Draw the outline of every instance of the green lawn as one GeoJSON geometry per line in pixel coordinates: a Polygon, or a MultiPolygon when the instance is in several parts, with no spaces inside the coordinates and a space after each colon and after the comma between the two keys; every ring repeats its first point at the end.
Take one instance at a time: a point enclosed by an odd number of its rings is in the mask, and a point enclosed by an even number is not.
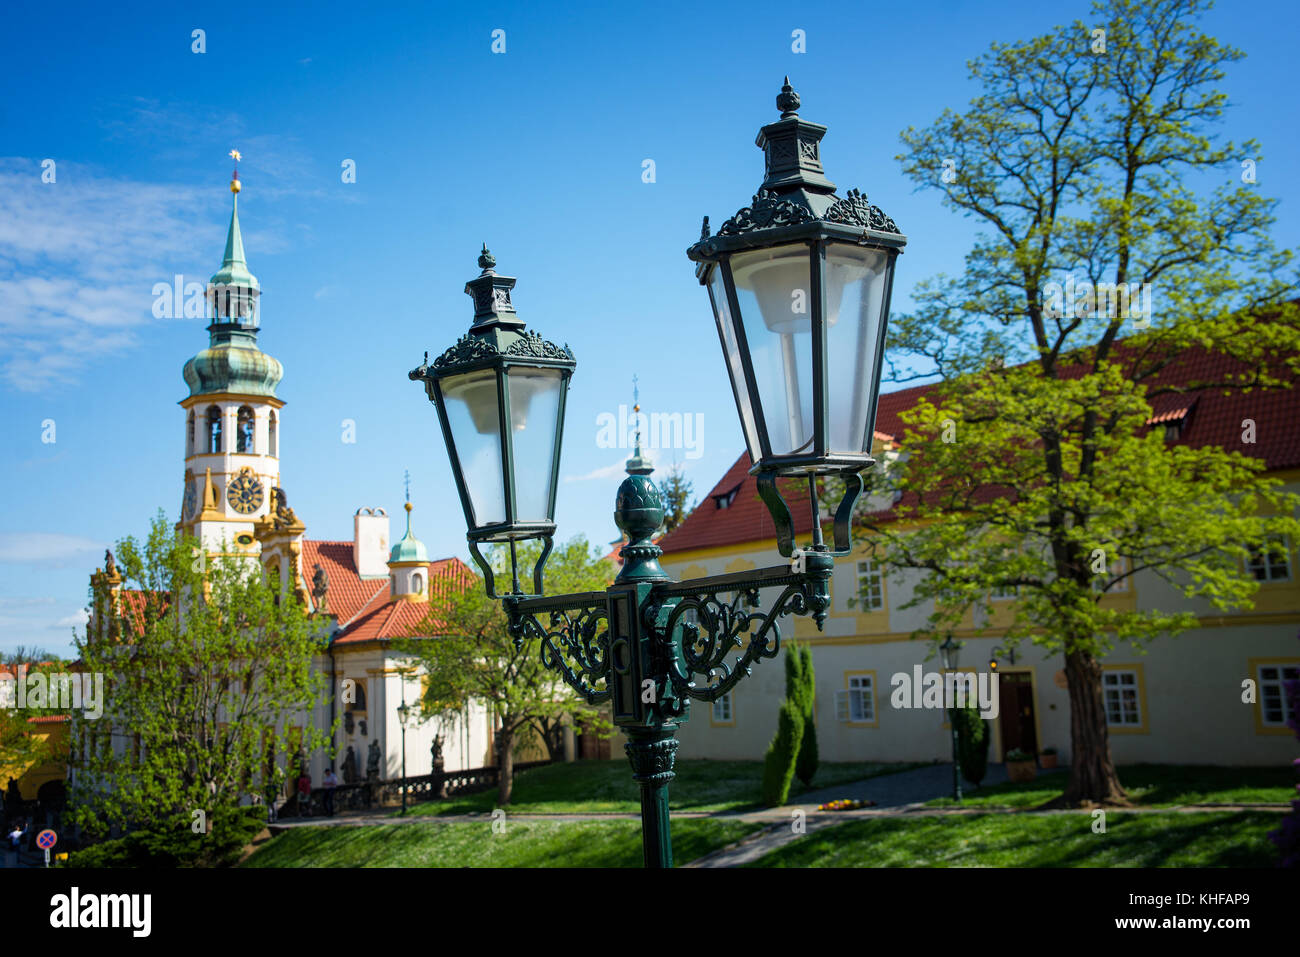
{"type": "MultiPolygon", "coordinates": [[[[627,761],[610,760],[553,764],[516,774],[510,810],[516,813],[549,813],[640,812],[639,792],[627,761]]],[[[676,761],[676,777],[669,785],[670,808],[675,811],[718,811],[751,809],[760,805],[762,761],[717,761],[689,759],[676,761]]],[[[811,789],[843,784],[925,765],[917,764],[823,763],[812,782],[811,789]]],[[[439,802],[425,802],[415,805],[412,813],[421,815],[487,812],[496,806],[496,788],[439,802]]],[[[796,779],[791,791],[792,802],[804,790],[796,779]]]]}
{"type": "MultiPolygon", "coordinates": [[[[506,819],[504,833],[493,833],[490,818],[480,823],[446,822],[415,822],[399,825],[297,827],[275,836],[243,863],[244,867],[639,867],[642,863],[640,822],[627,820],[588,822],[521,821],[506,819]]],[[[675,862],[686,863],[742,837],[762,826],[742,822],[692,819],[673,821],[672,833],[675,862]]]]}
{"type": "Polygon", "coordinates": [[[1106,814],[1107,833],[1093,833],[1091,814],[1022,815],[1018,814],[990,814],[929,817],[860,819],[813,832],[747,866],[760,867],[1273,867],[1277,860],[1277,850],[1265,834],[1280,825],[1282,815],[1263,811],[1238,812],[1106,814]]]}
{"type": "MultiPolygon", "coordinates": [[[[1207,803],[1235,804],[1288,803],[1295,795],[1295,775],[1289,767],[1239,767],[1168,765],[1129,765],[1118,768],[1120,780],[1137,806],[1162,807],[1207,803]]],[[[1041,772],[1032,782],[999,784],[968,792],[963,785],[963,806],[1037,807],[1059,796],[1066,784],[1066,771],[1041,772]]],[[[928,802],[928,806],[953,806],[952,798],[938,798],[928,802]]]]}

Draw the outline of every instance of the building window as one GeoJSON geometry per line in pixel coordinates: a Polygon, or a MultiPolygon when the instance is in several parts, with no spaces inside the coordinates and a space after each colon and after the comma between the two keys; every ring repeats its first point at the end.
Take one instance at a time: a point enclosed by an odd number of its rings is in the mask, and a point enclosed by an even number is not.
{"type": "Polygon", "coordinates": [[[195,454],[195,415],[192,409],[188,417],[187,443],[186,446],[186,455],[189,456],[195,454]]]}
{"type": "Polygon", "coordinates": [[[995,586],[991,589],[990,596],[993,600],[1012,600],[1017,597],[1019,589],[1018,585],[1010,585],[1008,586],[995,586]]]}
{"type": "Polygon", "coordinates": [[[1257,666],[1261,723],[1267,727],[1286,727],[1291,714],[1290,708],[1283,682],[1300,680],[1300,664],[1275,663],[1257,666]]]}
{"type": "Polygon", "coordinates": [[[241,406],[237,414],[237,453],[253,454],[255,447],[254,440],[255,418],[252,409],[247,406],[241,406]]]}
{"type": "Polygon", "coordinates": [[[1139,696],[1139,677],[1137,671],[1114,669],[1103,672],[1103,692],[1108,726],[1123,728],[1136,728],[1142,725],[1142,717],[1139,696]]]}
{"type": "Polygon", "coordinates": [[[738,484],[736,487],[722,494],[713,496],[717,509],[724,509],[729,508],[733,504],[740,487],[738,484]]]}
{"type": "Polygon", "coordinates": [[[1289,542],[1282,536],[1271,536],[1263,546],[1252,549],[1247,565],[1248,569],[1259,582],[1290,580],[1289,553],[1289,542]]]}
{"type": "Polygon", "coordinates": [[[721,723],[728,724],[733,722],[732,702],[731,693],[728,692],[712,702],[712,721],[715,723],[721,723]]]}
{"type": "Polygon", "coordinates": [[[269,412],[268,429],[268,454],[273,457],[278,456],[277,443],[277,419],[275,411],[269,412]]]}
{"type": "Polygon", "coordinates": [[[882,571],[878,563],[871,560],[862,560],[857,563],[858,591],[859,599],[862,609],[868,611],[883,610],[884,606],[883,583],[882,571]]]}
{"type": "Polygon", "coordinates": [[[846,675],[847,690],[837,692],[836,700],[837,720],[848,723],[874,723],[876,719],[874,708],[874,672],[862,673],[846,675]]]}
{"type": "Polygon", "coordinates": [[[216,406],[210,406],[207,410],[206,416],[207,424],[207,453],[213,454],[222,453],[222,421],[221,410],[216,406]]]}
{"type": "Polygon", "coordinates": [[[423,592],[424,586],[424,581],[423,576],[417,572],[412,575],[412,589],[414,593],[419,594],[423,592]]]}

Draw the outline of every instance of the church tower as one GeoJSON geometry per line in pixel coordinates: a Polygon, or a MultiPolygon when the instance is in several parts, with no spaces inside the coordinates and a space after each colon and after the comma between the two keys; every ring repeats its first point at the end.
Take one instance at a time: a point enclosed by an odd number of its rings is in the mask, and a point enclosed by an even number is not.
{"type": "Polygon", "coordinates": [[[276,532],[276,544],[284,546],[279,572],[290,574],[288,549],[295,537],[300,544],[302,529],[279,488],[280,413],[284,403],[274,393],[283,375],[282,363],[258,349],[260,285],[247,266],[238,216],[238,197],[241,187],[236,167],[230,186],[234,202],[222,265],[210,279],[206,292],[210,344],[187,361],[182,372],[190,394],[179,403],[185,411],[185,484],[179,529],[200,539],[208,553],[257,556],[265,550],[258,530],[276,532]]]}
{"type": "Polygon", "coordinates": [[[411,524],[411,513],[413,509],[409,496],[409,477],[407,483],[407,498],[405,505],[407,523],[405,536],[392,547],[388,562],[391,584],[391,597],[395,600],[417,602],[427,602],[429,598],[429,558],[425,545],[413,535],[411,524]]]}

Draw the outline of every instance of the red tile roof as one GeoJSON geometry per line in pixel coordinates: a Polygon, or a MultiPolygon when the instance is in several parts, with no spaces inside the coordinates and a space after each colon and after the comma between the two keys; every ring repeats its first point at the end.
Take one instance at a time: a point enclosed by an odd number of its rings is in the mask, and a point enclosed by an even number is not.
{"type": "Polygon", "coordinates": [[[316,564],[320,564],[328,577],[327,612],[336,618],[340,625],[344,626],[381,596],[386,602],[390,587],[390,577],[362,579],[357,573],[353,558],[353,541],[304,540],[302,544],[302,560],[299,569],[305,593],[310,595],[312,578],[316,564]]]}
{"type": "MultiPolygon", "coordinates": [[[[303,539],[303,558],[300,568],[304,590],[310,594],[310,580],[318,562],[325,571],[329,580],[326,613],[335,618],[340,628],[333,641],[334,646],[406,636],[428,616],[431,604],[392,599],[390,577],[362,579],[357,573],[353,558],[353,543],[349,541],[320,541],[303,539]]],[[[474,581],[474,575],[460,559],[453,557],[429,563],[427,575],[433,603],[445,597],[451,588],[464,587],[474,581]]]]}
{"type": "MultiPolygon", "coordinates": [[[[1152,396],[1152,424],[1175,421],[1183,422],[1177,443],[1201,448],[1213,444],[1240,449],[1244,453],[1264,460],[1268,470],[1300,467],[1300,390],[1289,388],[1224,394],[1222,390],[1206,389],[1190,392],[1165,392],[1152,396]],[[1245,419],[1255,422],[1255,444],[1242,443],[1245,419]]],[[[767,508],[758,497],[756,479],[747,473],[752,463],[747,452],[742,454],[684,522],[660,543],[665,554],[772,539],[776,533],[767,508]],[[729,507],[719,509],[714,498],[734,490],[738,491],[729,507]]],[[[1147,383],[1149,393],[1188,382],[1224,381],[1245,369],[1243,363],[1198,347],[1189,349],[1147,383]]],[[[881,394],[875,426],[877,441],[886,441],[905,432],[900,416],[936,387],[933,383],[881,394]]],[[[781,489],[791,509],[795,536],[805,535],[811,531],[811,517],[803,490],[781,489]]],[[[1070,378],[1084,373],[1083,366],[1063,372],[1070,378]]],[[[1122,343],[1117,349],[1117,358],[1122,354],[1122,343]]],[[[991,497],[996,490],[983,490],[991,497]]]]}

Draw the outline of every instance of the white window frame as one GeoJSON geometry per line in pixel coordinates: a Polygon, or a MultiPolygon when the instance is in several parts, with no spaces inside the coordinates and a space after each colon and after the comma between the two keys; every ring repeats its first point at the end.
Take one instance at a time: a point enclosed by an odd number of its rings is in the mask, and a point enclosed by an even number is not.
{"type": "Polygon", "coordinates": [[[885,590],[883,570],[875,560],[867,558],[858,560],[855,566],[855,571],[857,586],[857,597],[860,609],[867,612],[885,610],[885,590]],[[878,604],[869,598],[863,587],[864,579],[873,584],[878,594],[878,604]],[[863,566],[867,566],[865,572],[863,566]]]}
{"type": "MultiPolygon", "coordinates": [[[[1128,567],[1128,561],[1123,555],[1108,564],[1105,576],[1094,575],[1091,582],[1091,587],[1094,592],[1102,593],[1101,586],[1102,577],[1109,579],[1126,571],[1128,567]]],[[[1103,593],[1107,594],[1124,593],[1129,590],[1130,575],[1119,580],[1103,593]]]]}
{"type": "Polygon", "coordinates": [[[714,724],[734,724],[734,716],[731,692],[729,691],[712,702],[711,718],[714,724]]]}
{"type": "Polygon", "coordinates": [[[1266,542],[1271,544],[1279,542],[1283,545],[1284,553],[1280,558],[1271,551],[1262,548],[1251,557],[1246,560],[1246,570],[1254,575],[1255,579],[1262,583],[1283,582],[1292,580],[1290,540],[1285,536],[1270,536],[1266,542]],[[1274,575],[1273,571],[1281,569],[1282,575],[1274,575]],[[1265,575],[1260,575],[1261,570],[1265,575]]]}
{"type": "Polygon", "coordinates": [[[852,724],[873,724],[877,722],[875,706],[875,673],[846,674],[846,689],[836,692],[836,714],[838,722],[852,724]]]}
{"type": "Polygon", "coordinates": [[[1102,674],[1103,703],[1108,727],[1126,729],[1141,729],[1145,723],[1142,708],[1142,679],[1139,670],[1130,668],[1107,668],[1102,674]],[[1123,692],[1126,688],[1131,688],[1133,693],[1132,699],[1133,707],[1132,714],[1135,720],[1123,720],[1126,716],[1123,692]],[[1113,720],[1111,704],[1112,699],[1110,694],[1113,689],[1120,719],[1113,720]],[[1122,681],[1126,677],[1131,678],[1130,682],[1122,681]]]}
{"type": "Polygon", "coordinates": [[[1256,665],[1256,675],[1259,693],[1259,712],[1261,725],[1266,728],[1288,728],[1287,722],[1290,717],[1290,710],[1282,682],[1300,676],[1300,662],[1267,662],[1256,665]],[[1277,707],[1281,714],[1280,719],[1275,721],[1268,719],[1268,706],[1266,702],[1266,691],[1276,695],[1277,699],[1277,707]],[[1264,674],[1267,669],[1275,673],[1273,677],[1267,679],[1264,674]]]}

